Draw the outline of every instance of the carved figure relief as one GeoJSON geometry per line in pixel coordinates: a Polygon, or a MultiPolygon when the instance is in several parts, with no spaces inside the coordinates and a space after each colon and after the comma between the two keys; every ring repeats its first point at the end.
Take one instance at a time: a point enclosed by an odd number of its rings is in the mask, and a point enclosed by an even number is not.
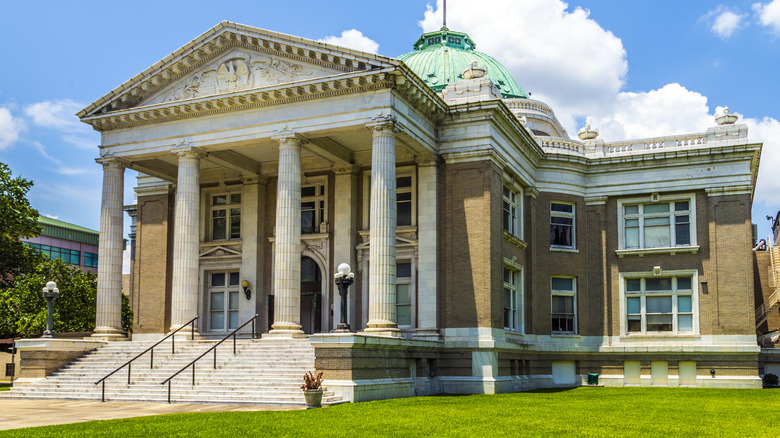
{"type": "Polygon", "coordinates": [[[254,88],[301,80],[333,74],[334,72],[261,54],[238,51],[232,51],[169,87],[144,103],[146,105],[190,99],[254,88]]]}
{"type": "Polygon", "coordinates": [[[230,92],[244,89],[250,87],[250,71],[245,61],[241,59],[234,59],[223,63],[219,67],[217,71],[217,88],[219,92],[230,92]]]}
{"type": "Polygon", "coordinates": [[[312,76],[314,72],[313,70],[304,66],[278,59],[269,57],[264,57],[252,63],[253,69],[257,72],[257,76],[262,79],[263,85],[272,85],[285,82],[289,82],[312,76]]]}

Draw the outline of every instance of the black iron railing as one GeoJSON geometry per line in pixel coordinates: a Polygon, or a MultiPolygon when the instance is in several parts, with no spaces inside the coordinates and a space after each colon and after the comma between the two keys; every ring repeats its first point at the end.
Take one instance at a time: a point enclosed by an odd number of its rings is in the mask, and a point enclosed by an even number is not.
{"type": "Polygon", "coordinates": [[[256,326],[255,322],[259,315],[257,314],[242,324],[232,332],[224,337],[219,341],[195,359],[183,367],[175,373],[163,381],[160,385],[168,383],[168,403],[171,403],[171,380],[191,366],[192,370],[192,385],[195,386],[195,378],[196,370],[195,363],[213,350],[213,368],[217,369],[217,352],[216,348],[226,340],[232,336],[233,338],[233,354],[236,355],[236,338],[237,332],[250,323],[252,324],[252,339],[256,339],[256,326]]]}
{"type": "Polygon", "coordinates": [[[105,402],[105,380],[126,366],[128,373],[127,380],[128,386],[131,382],[132,362],[144,355],[145,353],[150,352],[150,369],[153,369],[154,361],[154,348],[169,338],[171,338],[171,353],[175,355],[175,334],[190,324],[191,330],[191,340],[194,340],[194,335],[195,331],[194,326],[195,322],[199,317],[197,316],[192,319],[145,350],[94,383],[96,385],[102,382],[101,401],[105,402]]]}

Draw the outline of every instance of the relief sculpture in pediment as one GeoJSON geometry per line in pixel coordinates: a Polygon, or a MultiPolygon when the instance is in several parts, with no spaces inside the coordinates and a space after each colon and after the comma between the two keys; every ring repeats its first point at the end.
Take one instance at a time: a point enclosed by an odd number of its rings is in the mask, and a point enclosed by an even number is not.
{"type": "Polygon", "coordinates": [[[314,70],[298,64],[294,64],[280,59],[269,57],[262,57],[252,63],[253,68],[263,85],[271,85],[298,80],[313,76],[314,70]]]}
{"type": "Polygon", "coordinates": [[[317,69],[312,67],[265,55],[234,51],[222,57],[218,60],[204,67],[199,71],[184,78],[147,101],[143,105],[155,104],[204,97],[222,93],[228,93],[247,89],[303,80],[326,75],[334,73],[323,69],[317,69]]]}

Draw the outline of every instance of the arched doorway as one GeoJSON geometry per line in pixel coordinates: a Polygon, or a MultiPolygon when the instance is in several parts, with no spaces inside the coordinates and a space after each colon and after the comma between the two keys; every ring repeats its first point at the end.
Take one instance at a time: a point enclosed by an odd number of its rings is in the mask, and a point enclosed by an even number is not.
{"type": "Polygon", "coordinates": [[[321,295],[322,276],[316,261],[309,257],[304,256],[301,260],[301,305],[300,314],[302,329],[307,334],[321,332],[322,323],[321,319],[322,293],[321,295]]]}

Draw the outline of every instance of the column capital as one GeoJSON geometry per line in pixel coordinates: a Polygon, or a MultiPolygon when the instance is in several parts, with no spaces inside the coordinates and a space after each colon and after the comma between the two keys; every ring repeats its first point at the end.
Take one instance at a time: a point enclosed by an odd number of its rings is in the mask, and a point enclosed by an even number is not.
{"type": "Polygon", "coordinates": [[[441,161],[439,156],[434,154],[425,155],[417,156],[415,158],[416,163],[418,167],[433,167],[437,166],[440,161],[441,161]]]}
{"type": "Polygon", "coordinates": [[[96,162],[100,164],[105,168],[119,168],[123,169],[131,167],[130,163],[125,159],[117,157],[113,155],[105,155],[95,159],[96,162]]]}
{"type": "Polygon", "coordinates": [[[209,154],[198,148],[190,146],[179,146],[171,149],[171,153],[175,154],[180,158],[194,158],[199,159],[203,158],[209,154]]]}
{"type": "Polygon", "coordinates": [[[373,135],[394,133],[402,131],[401,130],[400,126],[396,119],[394,115],[384,115],[380,114],[372,119],[372,121],[364,126],[370,129],[373,135]]]}
{"type": "Polygon", "coordinates": [[[335,175],[357,175],[360,169],[359,166],[352,164],[335,164],[331,167],[335,175]]]}
{"type": "Polygon", "coordinates": [[[276,141],[280,143],[280,145],[288,144],[295,145],[302,145],[308,143],[308,141],[305,137],[298,133],[286,130],[278,131],[277,135],[272,136],[271,139],[276,141]]]}

